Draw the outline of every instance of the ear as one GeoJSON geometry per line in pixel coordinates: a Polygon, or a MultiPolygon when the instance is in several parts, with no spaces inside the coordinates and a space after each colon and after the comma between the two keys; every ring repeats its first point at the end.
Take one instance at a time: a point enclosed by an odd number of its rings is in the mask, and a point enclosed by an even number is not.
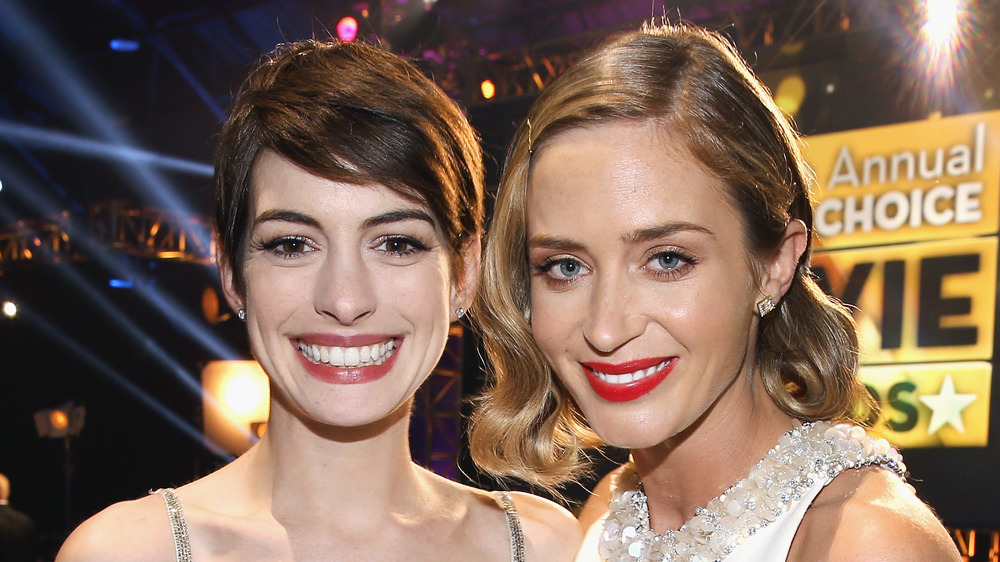
{"type": "Polygon", "coordinates": [[[762,292],[777,303],[787,291],[793,281],[799,261],[807,245],[808,239],[808,232],[805,225],[801,220],[795,219],[790,222],[786,228],[783,239],[774,255],[764,263],[766,276],[762,283],[762,292]]]}
{"type": "Polygon", "coordinates": [[[221,287],[227,302],[233,311],[237,311],[244,308],[243,297],[236,288],[234,280],[233,272],[227,261],[223,259],[219,259],[217,263],[221,287]]]}
{"type": "Polygon", "coordinates": [[[468,242],[463,252],[462,257],[463,268],[462,273],[453,283],[451,303],[451,321],[458,321],[456,310],[460,308],[467,310],[472,303],[478,283],[480,271],[481,238],[477,236],[468,242]]]}

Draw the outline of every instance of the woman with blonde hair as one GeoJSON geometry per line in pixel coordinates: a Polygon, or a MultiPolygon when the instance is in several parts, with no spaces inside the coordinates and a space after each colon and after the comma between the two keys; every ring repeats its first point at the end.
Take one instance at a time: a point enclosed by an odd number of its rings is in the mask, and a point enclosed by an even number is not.
{"type": "Polygon", "coordinates": [[[905,467],[896,451],[863,428],[874,407],[857,375],[858,344],[850,312],[821,292],[809,273],[812,220],[808,175],[793,128],[731,44],[719,35],[689,25],[666,25],[612,38],[590,52],[543,91],[517,133],[507,159],[484,256],[482,289],[474,310],[491,364],[491,383],[478,405],[470,438],[474,459],[486,470],[550,488],[571,479],[584,468],[583,449],[604,443],[629,449],[632,458],[612,482],[612,500],[587,535],[579,560],[958,560],[958,553],[941,524],[905,483],[905,467]]]}
{"type": "Polygon", "coordinates": [[[450,324],[462,316],[472,299],[477,280],[483,207],[483,170],[478,140],[457,105],[411,64],[373,45],[305,41],[283,46],[262,61],[242,87],[221,136],[215,180],[220,278],[228,301],[248,327],[251,350],[270,379],[271,397],[267,433],[248,452],[214,473],[186,485],[111,506],[82,524],[63,545],[58,560],[363,560],[546,561],[572,558],[581,534],[570,513],[550,502],[525,494],[489,493],[451,482],[412,462],[407,431],[415,392],[432,372],[444,350],[450,324]]]}

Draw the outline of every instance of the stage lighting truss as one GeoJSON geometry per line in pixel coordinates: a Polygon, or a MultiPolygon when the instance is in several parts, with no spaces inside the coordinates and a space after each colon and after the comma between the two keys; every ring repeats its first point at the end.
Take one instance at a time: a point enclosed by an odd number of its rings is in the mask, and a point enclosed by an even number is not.
{"type": "Polygon", "coordinates": [[[459,478],[458,465],[462,429],[461,409],[463,398],[462,386],[463,328],[456,324],[451,330],[445,351],[440,361],[428,379],[418,390],[414,398],[415,404],[410,432],[411,453],[414,461],[440,475],[453,479],[459,478]]]}
{"type": "Polygon", "coordinates": [[[213,250],[212,229],[208,222],[199,218],[180,219],[172,214],[159,209],[146,206],[137,208],[121,201],[110,201],[91,205],[88,218],[89,231],[97,240],[118,250],[143,257],[209,263],[213,262],[213,250]]]}
{"type": "Polygon", "coordinates": [[[18,261],[39,260],[54,261],[73,257],[69,236],[59,225],[40,221],[22,220],[17,223],[15,230],[5,233],[0,233],[0,273],[8,265],[18,261]]]}
{"type": "Polygon", "coordinates": [[[0,233],[0,272],[20,262],[39,262],[52,263],[67,259],[86,259],[79,248],[100,246],[143,258],[207,263],[214,261],[214,240],[212,230],[208,222],[200,218],[180,219],[170,213],[149,206],[137,207],[122,201],[98,202],[90,206],[85,230],[74,235],[67,225],[66,216],[58,217],[58,222],[20,220],[12,231],[0,233]],[[93,244],[73,244],[73,237],[79,235],[91,236],[93,244]]]}
{"type": "MultiPolygon", "coordinates": [[[[886,22],[855,2],[836,0],[817,4],[792,2],[749,2],[738,6],[729,1],[704,3],[696,12],[683,14],[685,20],[719,30],[730,37],[740,51],[753,53],[753,59],[759,61],[761,50],[774,49],[777,53],[785,46],[819,37],[827,37],[846,32],[885,26],[886,22]]],[[[458,77],[458,82],[466,85],[463,102],[469,106],[483,105],[521,96],[537,94],[565,69],[579,58],[585,50],[607,36],[618,31],[638,29],[643,22],[637,21],[602,29],[483,55],[464,67],[474,75],[458,77]],[[484,80],[491,80],[495,86],[495,96],[485,100],[478,87],[484,80]]],[[[589,16],[583,13],[596,7],[583,4],[578,13],[565,13],[559,16],[568,19],[577,18],[588,21],[601,21],[596,13],[589,16]]],[[[667,14],[666,21],[677,20],[672,14],[667,14]]]]}

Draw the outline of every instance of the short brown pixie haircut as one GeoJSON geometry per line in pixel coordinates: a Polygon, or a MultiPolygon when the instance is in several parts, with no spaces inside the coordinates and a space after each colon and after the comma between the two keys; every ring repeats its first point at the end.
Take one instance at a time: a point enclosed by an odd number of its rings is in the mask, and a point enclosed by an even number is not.
{"type": "Polygon", "coordinates": [[[335,181],[361,185],[381,184],[405,197],[426,204],[445,234],[454,270],[462,274],[462,251],[481,232],[484,214],[482,153],[476,135],[456,103],[412,64],[387,51],[362,42],[348,43],[307,40],[281,45],[261,60],[243,83],[222,131],[215,164],[214,200],[219,262],[231,269],[236,290],[242,295],[245,288],[242,268],[248,234],[250,193],[253,167],[262,152],[270,150],[312,174],[335,181]]]}

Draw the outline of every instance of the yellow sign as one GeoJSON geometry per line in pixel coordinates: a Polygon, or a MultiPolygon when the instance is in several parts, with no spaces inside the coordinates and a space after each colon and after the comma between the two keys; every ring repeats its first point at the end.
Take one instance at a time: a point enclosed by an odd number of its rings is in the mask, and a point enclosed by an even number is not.
{"type": "Polygon", "coordinates": [[[819,183],[813,196],[816,200],[815,229],[823,248],[841,248],[973,236],[996,233],[1000,224],[1000,111],[987,112],[809,137],[806,141],[805,156],[819,183]]]}
{"type": "Polygon", "coordinates": [[[992,365],[987,362],[959,362],[953,363],[918,365],[872,366],[862,368],[860,376],[881,405],[882,413],[874,428],[895,445],[904,448],[927,447],[985,447],[988,443],[988,434],[992,365]]]}
{"type": "Polygon", "coordinates": [[[989,237],[870,248],[818,252],[812,260],[813,268],[824,291],[857,308],[854,313],[858,328],[862,364],[911,363],[932,361],[989,360],[993,357],[994,320],[997,280],[997,237],[989,237]]]}

